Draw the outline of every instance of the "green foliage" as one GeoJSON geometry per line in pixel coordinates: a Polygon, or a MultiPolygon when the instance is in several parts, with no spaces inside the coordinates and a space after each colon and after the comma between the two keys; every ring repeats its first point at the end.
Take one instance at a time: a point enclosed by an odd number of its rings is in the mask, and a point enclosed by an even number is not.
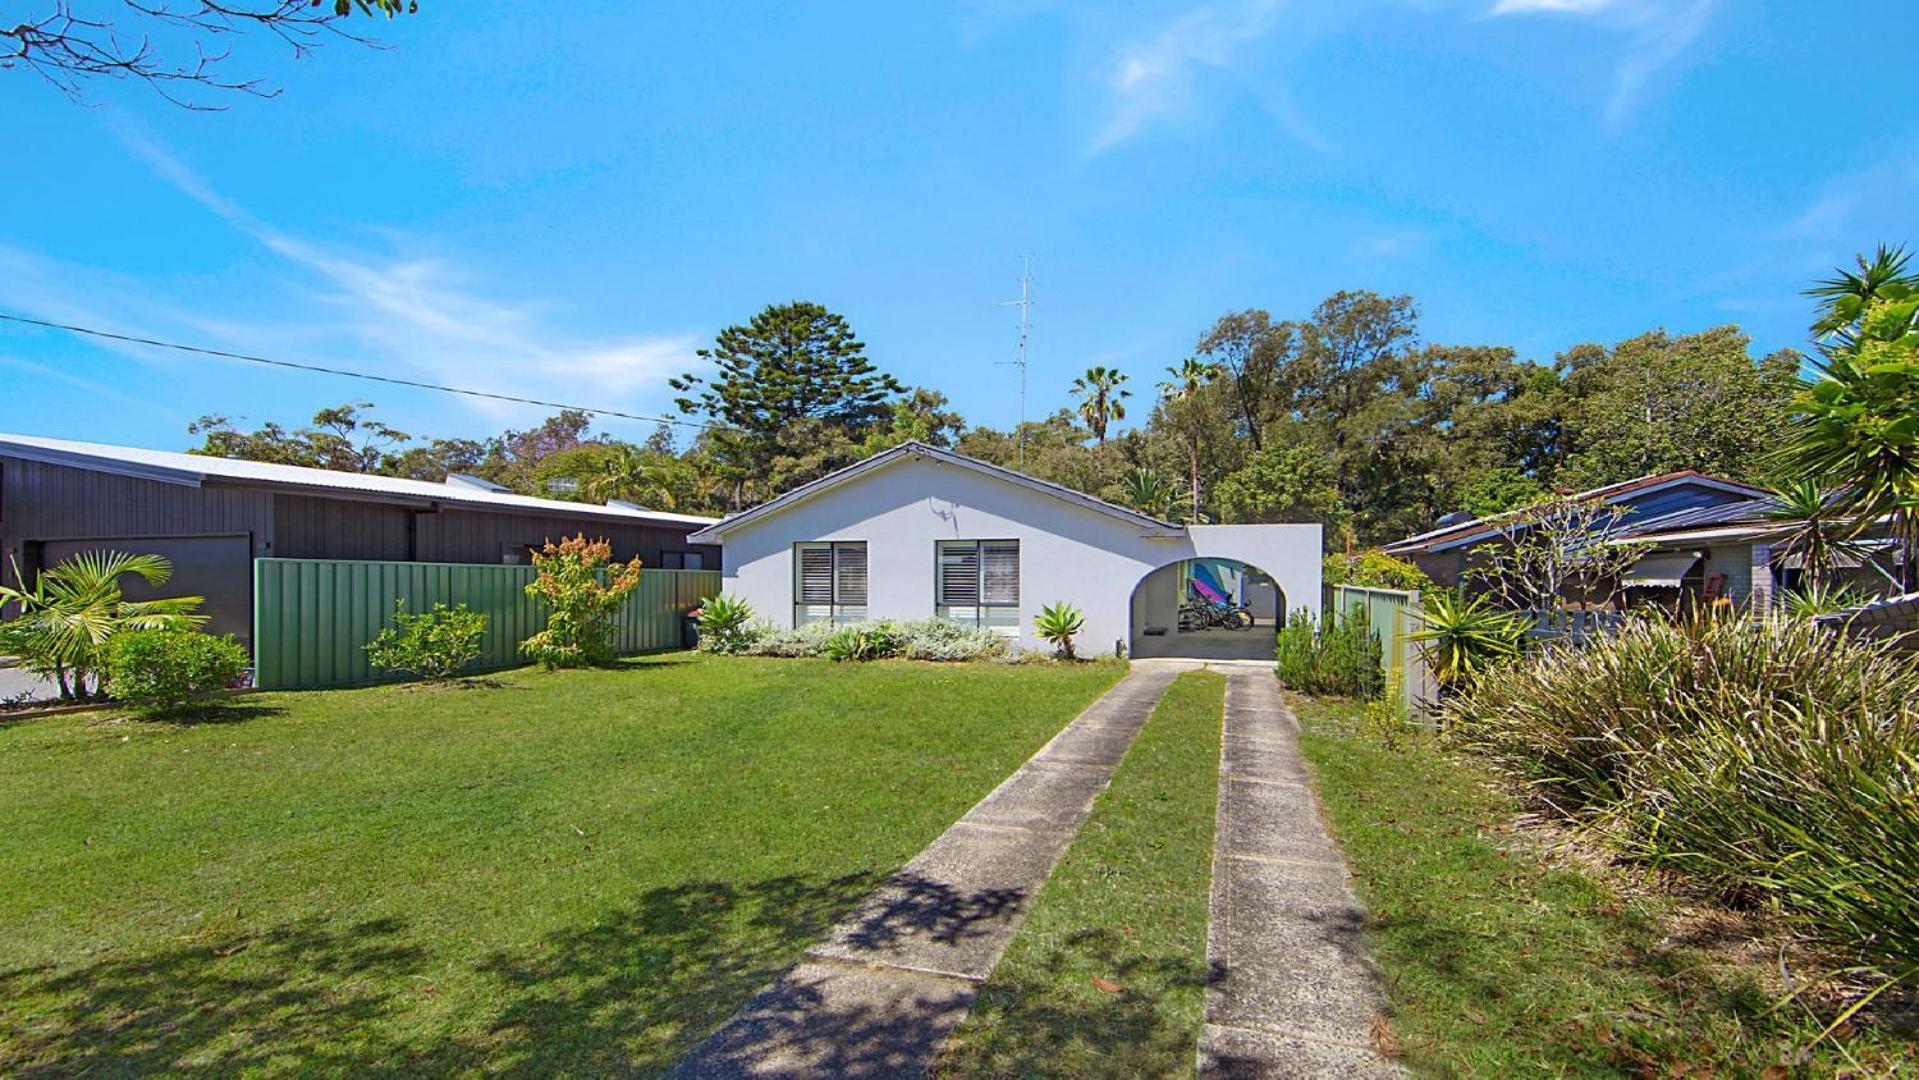
{"type": "Polygon", "coordinates": [[[744,597],[721,594],[703,600],[697,610],[699,630],[699,647],[701,651],[720,654],[735,655],[746,652],[763,634],[760,624],[754,622],[754,609],[744,597]]]}
{"type": "Polygon", "coordinates": [[[1041,639],[1053,644],[1058,654],[1068,660],[1076,659],[1074,639],[1084,628],[1084,616],[1078,608],[1066,602],[1056,602],[1043,607],[1035,619],[1035,631],[1041,639]]]}
{"type": "Polygon", "coordinates": [[[1451,738],[1531,783],[1557,807],[1595,824],[1623,849],[1740,901],[1777,900],[1829,943],[1846,948],[1890,977],[1912,978],[1919,946],[1919,806],[1919,671],[1908,659],[1800,620],[1756,620],[1708,613],[1684,620],[1640,619],[1583,646],[1555,644],[1515,663],[1488,669],[1444,714],[1451,738]]]}
{"type": "Polygon", "coordinates": [[[1335,553],[1324,556],[1322,563],[1322,580],[1325,585],[1343,584],[1369,588],[1377,588],[1416,592],[1433,588],[1433,582],[1419,567],[1412,563],[1375,549],[1357,553],[1335,553]]]}
{"type": "Polygon", "coordinates": [[[115,636],[106,648],[105,663],[109,690],[114,697],[144,713],[158,715],[176,713],[242,681],[251,665],[248,651],[230,636],[212,636],[195,630],[177,629],[132,630],[115,636]]]}
{"type": "Polygon", "coordinates": [[[1434,590],[1423,595],[1420,617],[1425,627],[1411,636],[1413,641],[1420,642],[1420,656],[1441,686],[1449,690],[1464,690],[1489,668],[1518,654],[1529,624],[1524,616],[1495,608],[1484,595],[1467,599],[1453,590],[1434,590]]]}
{"type": "Polygon", "coordinates": [[[84,700],[101,692],[105,650],[117,634],[138,630],[186,630],[204,625],[208,617],[195,613],[203,601],[199,596],[127,601],[120,586],[121,578],[132,575],[157,588],[171,577],[171,563],[162,556],[87,550],[38,575],[32,587],[27,586],[17,563],[12,566],[16,586],[0,585],[0,608],[16,605],[16,617],[0,625],[0,649],[18,657],[28,671],[53,679],[63,700],[84,700]]]}
{"type": "Polygon", "coordinates": [[[1551,493],[1540,482],[1517,467],[1504,464],[1473,475],[1459,489],[1455,497],[1457,508],[1478,517],[1486,517],[1534,504],[1551,493]]]}
{"type": "Polygon", "coordinates": [[[828,659],[838,662],[879,660],[901,656],[905,647],[905,636],[897,624],[882,621],[841,627],[826,639],[821,652],[828,659]]]}
{"type": "Polygon", "coordinates": [[[861,633],[844,637],[838,648],[857,652],[864,644],[884,643],[886,655],[926,661],[951,662],[994,660],[1010,658],[1007,639],[992,631],[944,619],[932,618],[898,623],[863,623],[837,627],[827,623],[813,623],[790,629],[775,629],[763,623],[749,629],[752,639],[744,650],[748,655],[796,658],[829,656],[829,645],[850,629],[861,633]]]}
{"type": "Polygon", "coordinates": [[[1355,605],[1343,618],[1336,618],[1329,612],[1322,625],[1316,628],[1307,608],[1295,608],[1278,632],[1276,644],[1276,672],[1284,685],[1303,692],[1367,699],[1377,698],[1384,691],[1383,651],[1379,636],[1370,629],[1362,607],[1355,605]]]}
{"type": "Polygon", "coordinates": [[[1138,511],[1163,520],[1171,520],[1177,509],[1176,505],[1178,494],[1176,488],[1156,471],[1140,467],[1127,474],[1122,482],[1119,501],[1138,511]]]}
{"type": "Polygon", "coordinates": [[[1858,589],[1843,583],[1837,584],[1815,581],[1808,582],[1783,594],[1783,605],[1786,615],[1791,618],[1807,619],[1854,610],[1869,602],[1870,598],[1858,589]]]}
{"type": "Polygon", "coordinates": [[[519,644],[521,652],[547,669],[605,666],[614,659],[618,615],[627,598],[640,586],[641,561],[610,565],[611,545],[603,540],[589,541],[582,535],[555,543],[550,541],[532,557],[539,576],[525,587],[526,595],[543,603],[548,611],[547,627],[519,644]]]}
{"type": "Polygon", "coordinates": [[[377,670],[407,673],[431,681],[442,681],[452,678],[479,657],[488,619],[484,613],[471,610],[464,603],[451,607],[437,602],[430,611],[415,614],[407,612],[405,599],[399,597],[389,626],[383,629],[365,648],[370,665],[377,670]]]}
{"type": "Polygon", "coordinates": [[[1122,372],[1102,365],[1088,369],[1083,376],[1075,380],[1070,389],[1072,395],[1080,399],[1079,414],[1098,442],[1105,443],[1110,423],[1126,418],[1124,400],[1132,394],[1121,385],[1129,378],[1122,372]]]}
{"type": "Polygon", "coordinates": [[[1325,537],[1329,544],[1342,534],[1350,516],[1345,509],[1336,486],[1336,475],[1325,453],[1309,445],[1272,446],[1254,453],[1243,467],[1222,479],[1213,489],[1213,503],[1218,519],[1230,523],[1318,522],[1326,525],[1325,537]]]}

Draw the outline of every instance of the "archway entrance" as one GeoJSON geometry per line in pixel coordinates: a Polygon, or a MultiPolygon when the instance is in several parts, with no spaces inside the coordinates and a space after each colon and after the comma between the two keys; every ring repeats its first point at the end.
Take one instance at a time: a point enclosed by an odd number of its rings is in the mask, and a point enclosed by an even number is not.
{"type": "Polygon", "coordinates": [[[1136,658],[1161,657],[1273,660],[1277,627],[1286,609],[1286,597],[1271,575],[1250,564],[1232,558],[1200,557],[1180,560],[1150,572],[1136,585],[1131,600],[1130,654],[1136,658]]]}

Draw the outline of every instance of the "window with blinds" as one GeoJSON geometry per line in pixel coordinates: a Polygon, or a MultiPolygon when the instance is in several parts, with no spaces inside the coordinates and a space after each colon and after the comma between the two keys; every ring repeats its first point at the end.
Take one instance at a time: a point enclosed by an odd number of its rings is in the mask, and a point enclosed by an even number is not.
{"type": "Polygon", "coordinates": [[[1019,543],[1012,540],[941,541],[937,553],[936,610],[940,617],[1016,635],[1019,624],[1020,582],[1019,543]]]}
{"type": "Polygon", "coordinates": [[[795,547],[795,626],[816,622],[857,622],[865,619],[868,599],[867,549],[865,542],[798,543],[795,547]]]}

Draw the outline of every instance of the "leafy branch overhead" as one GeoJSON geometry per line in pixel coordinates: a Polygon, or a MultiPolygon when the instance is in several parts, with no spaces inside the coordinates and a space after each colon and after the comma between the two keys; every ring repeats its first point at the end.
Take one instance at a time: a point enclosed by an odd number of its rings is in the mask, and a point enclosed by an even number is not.
{"type": "Polygon", "coordinates": [[[252,33],[266,33],[304,57],[325,40],[336,39],[363,45],[375,43],[343,25],[352,16],[415,14],[418,0],[268,0],[264,3],[235,0],[126,0],[115,17],[103,13],[116,5],[54,0],[45,12],[0,30],[0,70],[32,71],[73,101],[84,101],[86,84],[102,78],[141,81],[173,103],[192,110],[218,109],[195,93],[205,91],[272,97],[280,92],[261,77],[224,74],[231,52],[230,40],[252,33]]]}

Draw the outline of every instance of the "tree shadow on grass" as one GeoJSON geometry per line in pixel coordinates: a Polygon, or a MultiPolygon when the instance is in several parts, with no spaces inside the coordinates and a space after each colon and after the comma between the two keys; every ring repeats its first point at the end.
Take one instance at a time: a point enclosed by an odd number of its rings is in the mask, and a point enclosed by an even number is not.
{"type": "Polygon", "coordinates": [[[1124,1076],[1160,1075],[1190,1068],[1196,1048],[1203,989],[1215,979],[1203,959],[1185,950],[1164,953],[1142,952],[1139,943],[1113,928],[1100,927],[1077,930],[1014,973],[1003,970],[979,992],[970,1020],[941,1062],[941,1075],[1057,1075],[1094,1067],[1101,1075],[1124,1076]],[[1091,981],[1097,977],[1121,988],[1115,993],[1098,989],[1091,981]]]}
{"type": "Polygon", "coordinates": [[[476,979],[449,979],[447,958],[424,945],[404,920],[385,918],[344,926],[306,919],[261,932],[205,933],[192,943],[70,966],[49,965],[0,971],[0,1075],[227,1075],[244,1072],[336,1073],[366,1076],[508,1071],[535,1075],[663,1070],[775,976],[881,879],[876,873],[829,878],[786,876],[744,884],[701,882],[656,888],[587,925],[556,932],[529,948],[497,951],[474,966],[476,979]],[[423,1003],[446,991],[464,996],[449,1022],[423,1003]]]}
{"type": "Polygon", "coordinates": [[[395,982],[420,965],[423,954],[405,944],[402,923],[379,918],[340,929],[310,919],[260,933],[206,934],[199,941],[60,970],[46,965],[0,972],[0,1072],[24,1076],[55,1075],[227,1074],[296,1062],[321,1070],[344,1070],[358,1063],[342,1034],[391,1011],[395,982]]]}

